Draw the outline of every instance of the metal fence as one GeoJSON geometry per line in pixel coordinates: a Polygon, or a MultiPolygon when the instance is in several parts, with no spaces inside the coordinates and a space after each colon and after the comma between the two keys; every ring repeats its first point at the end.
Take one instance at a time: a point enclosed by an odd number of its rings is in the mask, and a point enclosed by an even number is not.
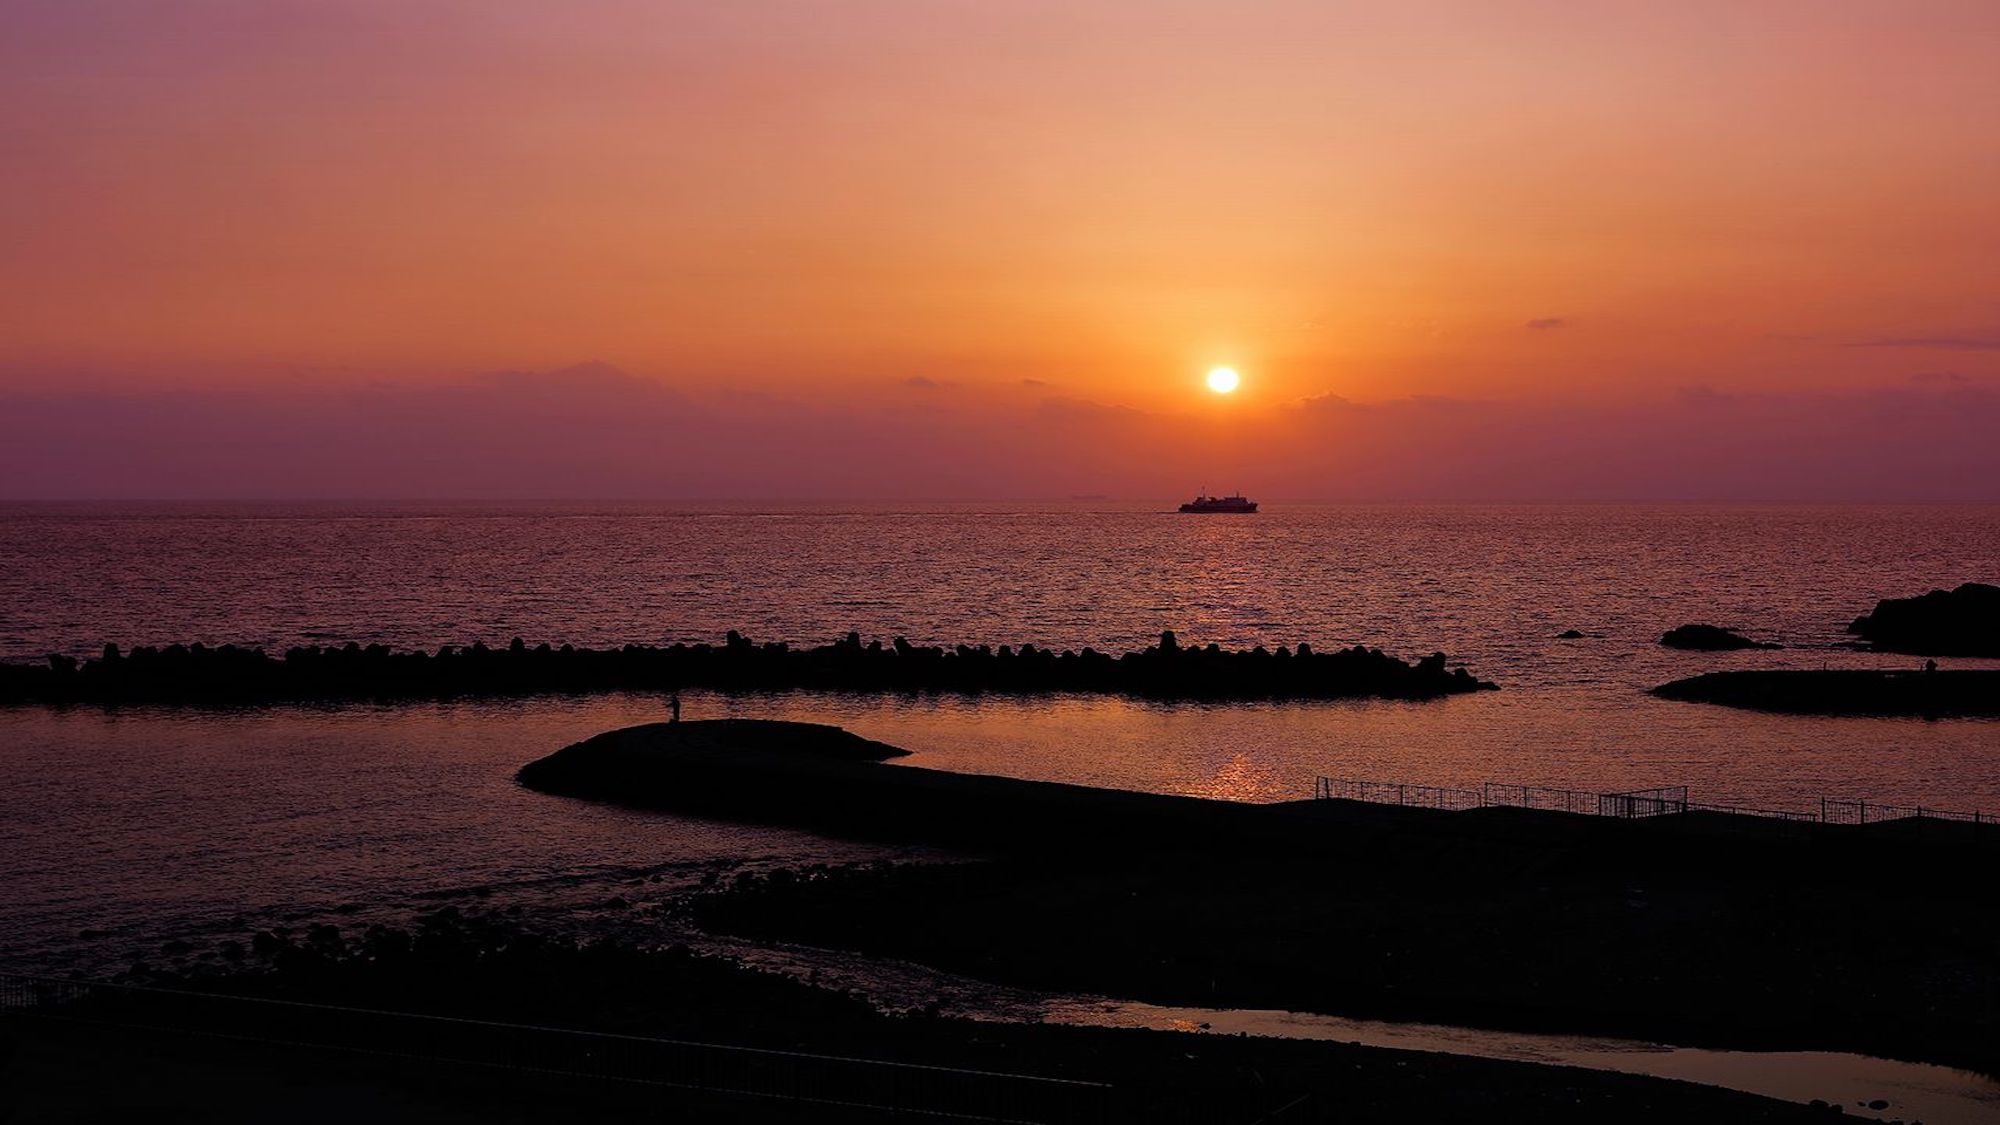
{"type": "Polygon", "coordinates": [[[1670,786],[1599,795],[1598,815],[1604,815],[1631,818],[1667,815],[1686,812],[1690,808],[1687,786],[1670,786]]]}
{"type": "Polygon", "coordinates": [[[1994,823],[1994,817],[1978,811],[1967,812],[1944,810],[1923,806],[1903,806],[1862,800],[1822,798],[1817,819],[1825,823],[1866,824],[1908,819],[1930,819],[1979,825],[1994,823]]]}
{"type": "Polygon", "coordinates": [[[776,1050],[172,990],[0,974],[0,1013],[354,1051],[373,1055],[663,1086],[717,1094],[776,1099],[925,1118],[1013,1123],[1017,1125],[1093,1125],[1112,1119],[1114,1087],[1104,1083],[776,1050]]]}
{"type": "Polygon", "coordinates": [[[1523,808],[1625,818],[1646,817],[1687,811],[1687,791],[1685,787],[1672,787],[1617,793],[1603,793],[1547,787],[1485,783],[1480,790],[1483,805],[1523,808]]]}
{"type": "Polygon", "coordinates": [[[1903,806],[1853,799],[1821,798],[1817,811],[1777,810],[1692,801],[1684,785],[1611,793],[1485,782],[1479,789],[1451,788],[1317,776],[1313,795],[1320,799],[1341,799],[1449,810],[1495,807],[1512,807],[1621,818],[1643,818],[1699,811],[1801,822],[1862,825],[1899,820],[1941,821],[1971,825],[1993,825],[1996,819],[1988,813],[1941,810],[1925,806],[1903,806]]]}
{"type": "Polygon", "coordinates": [[[1820,822],[1821,818],[1816,812],[1789,810],[1777,810],[1726,804],[1689,801],[1687,810],[1751,817],[1813,823],[1820,822]]]}
{"type": "Polygon", "coordinates": [[[1629,818],[1684,812],[1689,806],[1685,787],[1672,787],[1610,794],[1544,787],[1487,783],[1474,790],[1321,776],[1316,779],[1315,796],[1321,799],[1343,799],[1454,811],[1487,807],[1515,807],[1629,818]]]}
{"type": "Polygon", "coordinates": [[[1322,777],[1317,778],[1315,796],[1322,799],[1343,799],[1448,810],[1458,810],[1481,807],[1484,803],[1481,791],[1322,777]]]}

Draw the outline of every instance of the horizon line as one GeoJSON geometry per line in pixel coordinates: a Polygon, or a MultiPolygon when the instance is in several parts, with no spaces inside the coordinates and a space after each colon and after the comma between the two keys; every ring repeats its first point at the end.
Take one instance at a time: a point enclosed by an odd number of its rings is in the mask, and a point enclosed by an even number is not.
{"type": "MultiPolygon", "coordinates": [[[[460,495],[138,496],[0,497],[0,505],[70,505],[93,504],[163,505],[227,504],[260,505],[408,505],[431,504],[474,505],[828,505],[1003,504],[1180,503],[1178,496],[1088,494],[1006,496],[823,496],[795,495],[721,496],[590,496],[460,495]]],[[[1260,505],[1431,506],[1635,506],[1954,507],[2000,507],[2000,495],[1987,499],[1839,499],[1784,497],[1387,497],[1372,499],[1329,497],[1280,496],[1258,501],[1260,505]]]]}

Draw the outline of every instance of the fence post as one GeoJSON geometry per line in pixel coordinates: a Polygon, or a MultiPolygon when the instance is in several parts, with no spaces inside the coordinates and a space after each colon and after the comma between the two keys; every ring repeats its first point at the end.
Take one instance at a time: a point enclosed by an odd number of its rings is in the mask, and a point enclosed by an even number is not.
{"type": "Polygon", "coordinates": [[[1820,822],[1825,823],[1827,819],[1826,797],[1820,797],[1820,822]]]}

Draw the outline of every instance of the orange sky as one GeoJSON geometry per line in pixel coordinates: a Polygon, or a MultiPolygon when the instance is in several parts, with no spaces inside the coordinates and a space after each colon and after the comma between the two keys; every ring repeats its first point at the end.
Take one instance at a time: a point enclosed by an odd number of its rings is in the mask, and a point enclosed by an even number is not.
{"type": "Polygon", "coordinates": [[[910,380],[1020,387],[1144,411],[1266,415],[1323,393],[1365,403],[1421,396],[1634,401],[1698,385],[1734,393],[1858,391],[1936,379],[2000,378],[2000,4],[1968,3],[1187,3],[1119,0],[682,4],[656,0],[125,0],[1,0],[0,390],[437,381],[600,358],[693,395],[755,392],[818,402],[890,399],[910,380]],[[1244,372],[1244,390],[1227,402],[1200,391],[1201,372],[1220,362],[1244,372]]]}

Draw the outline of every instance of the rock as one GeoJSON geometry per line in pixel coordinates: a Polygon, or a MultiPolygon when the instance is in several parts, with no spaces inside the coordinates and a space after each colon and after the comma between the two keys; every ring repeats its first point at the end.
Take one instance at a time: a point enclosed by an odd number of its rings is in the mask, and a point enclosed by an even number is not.
{"type": "Polygon", "coordinates": [[[1950,591],[1934,590],[1917,597],[1879,600],[1873,612],[1855,619],[1846,629],[1881,650],[1914,654],[2000,657],[2000,586],[1967,582],[1950,591]]]}
{"type": "Polygon", "coordinates": [[[1584,639],[1590,635],[1580,630],[1572,628],[1556,635],[1556,639],[1572,640],[1575,639],[1584,639]]]}
{"type": "Polygon", "coordinates": [[[1722,627],[1699,623],[1684,625],[1668,631],[1660,638],[1660,644],[1677,649],[1703,651],[1726,651],[1750,649],[1779,649],[1782,645],[1755,641],[1722,627]]]}

